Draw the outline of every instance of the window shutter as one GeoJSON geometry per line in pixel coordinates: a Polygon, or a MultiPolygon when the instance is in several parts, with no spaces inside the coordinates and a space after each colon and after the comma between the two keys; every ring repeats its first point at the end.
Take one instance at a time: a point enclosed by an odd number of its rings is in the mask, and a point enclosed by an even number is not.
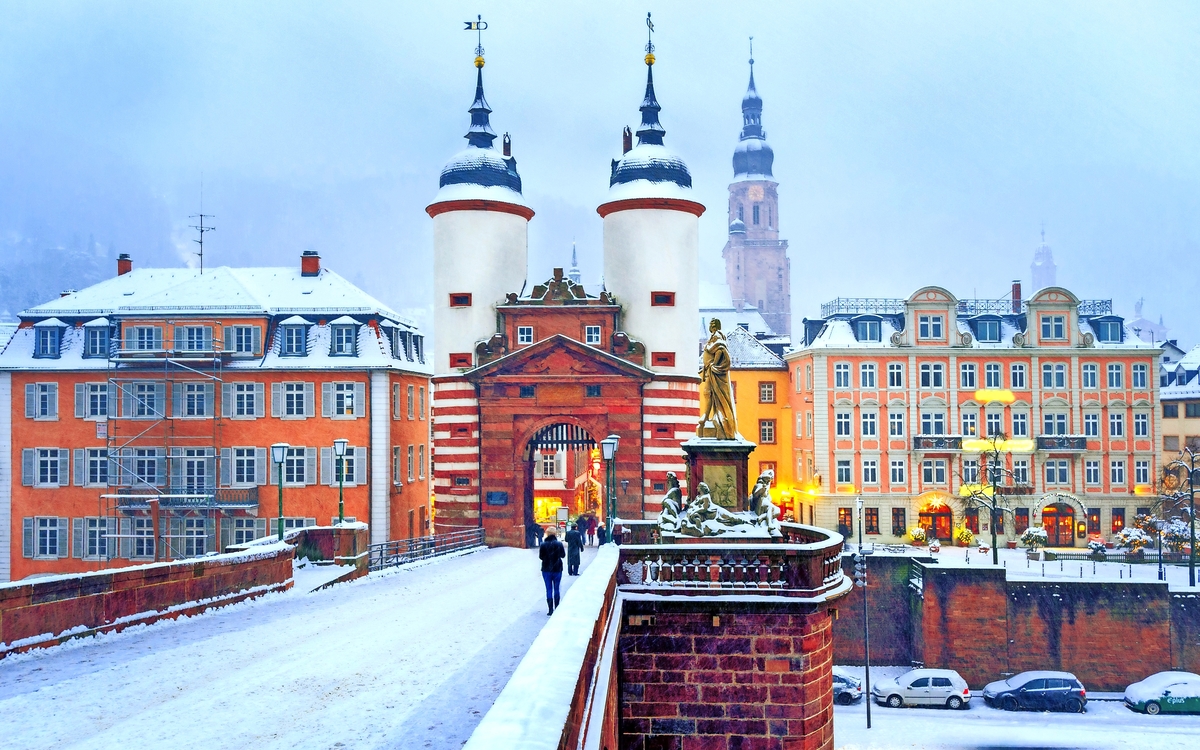
{"type": "Polygon", "coordinates": [[[74,406],[76,418],[83,418],[87,416],[86,411],[86,394],[87,384],[83,383],[76,383],[74,388],[75,392],[75,401],[74,406]]]}
{"type": "Polygon", "coordinates": [[[177,417],[183,416],[184,410],[184,384],[177,382],[172,384],[172,405],[171,412],[172,416],[177,417]]]}
{"type": "Polygon", "coordinates": [[[333,416],[333,383],[327,382],[322,382],[322,394],[321,413],[322,417],[329,417],[333,416]]]}
{"type": "Polygon", "coordinates": [[[235,351],[235,346],[234,331],[232,326],[223,326],[222,352],[231,352],[235,351]]]}
{"type": "Polygon", "coordinates": [[[232,449],[223,447],[220,451],[220,464],[219,468],[220,476],[220,486],[227,487],[232,484],[232,449]]]}
{"type": "Polygon", "coordinates": [[[255,531],[255,538],[261,538],[267,535],[267,519],[263,518],[257,518],[254,525],[255,531]]]}
{"type": "Polygon", "coordinates": [[[156,408],[155,415],[161,417],[166,415],[165,403],[166,393],[166,387],[165,383],[156,383],[154,385],[156,397],[155,402],[156,408]]]}
{"type": "Polygon", "coordinates": [[[183,544],[182,543],[182,519],[178,518],[171,518],[169,522],[169,533],[170,537],[168,547],[171,559],[179,559],[182,555],[183,544]]]}
{"type": "Polygon", "coordinates": [[[273,382],[271,386],[272,395],[271,400],[271,416],[280,418],[282,409],[282,384],[278,382],[273,382]]]}
{"type": "Polygon", "coordinates": [[[131,417],[133,413],[134,400],[133,391],[133,387],[131,383],[125,383],[120,386],[120,415],[125,418],[131,417]]]}
{"type": "Polygon", "coordinates": [[[34,527],[35,519],[27,516],[23,521],[22,550],[23,557],[28,558],[32,558],[35,552],[34,539],[34,527]]]}
{"type": "Polygon", "coordinates": [[[261,354],[261,327],[255,325],[252,329],[252,350],[255,355],[261,354]]]}
{"type": "Polygon", "coordinates": [[[36,468],[36,449],[22,449],[22,484],[25,486],[33,486],[37,475],[36,468]]]}
{"type": "Polygon", "coordinates": [[[37,401],[36,384],[30,383],[25,385],[25,417],[31,419],[37,417],[37,401]]]}
{"type": "Polygon", "coordinates": [[[306,450],[305,473],[305,484],[314,486],[317,482],[317,463],[318,457],[317,452],[317,448],[309,446],[306,450]]]}
{"type": "Polygon", "coordinates": [[[228,549],[232,541],[232,533],[234,522],[233,517],[223,517],[220,521],[220,537],[221,541],[219,551],[223,552],[228,549]]]}
{"type": "Polygon", "coordinates": [[[255,448],[255,461],[256,475],[255,480],[258,485],[265,485],[267,482],[267,475],[269,471],[268,458],[268,449],[264,448],[255,448]]]}
{"type": "Polygon", "coordinates": [[[205,401],[205,406],[204,417],[213,417],[215,414],[215,408],[214,400],[215,392],[214,383],[211,381],[203,384],[205,401]]]}
{"type": "Polygon", "coordinates": [[[68,539],[69,535],[70,519],[65,517],[58,517],[58,523],[57,527],[59,536],[58,543],[58,558],[67,558],[70,553],[68,546],[69,542],[68,539]]]}
{"type": "Polygon", "coordinates": [[[111,381],[107,383],[107,400],[106,409],[104,415],[106,418],[110,415],[114,417],[120,413],[117,407],[118,399],[117,385],[111,381]]]}
{"type": "Polygon", "coordinates": [[[362,417],[366,415],[366,407],[365,383],[359,382],[354,384],[354,417],[362,417]]]}
{"type": "Polygon", "coordinates": [[[132,557],[133,548],[132,531],[132,519],[123,517],[118,520],[118,532],[120,536],[118,547],[119,557],[127,559],[132,557]]]}
{"type": "Polygon", "coordinates": [[[367,449],[364,447],[355,447],[355,483],[358,485],[365,485],[367,481],[367,449]]]}
{"type": "MultiPolygon", "coordinates": [[[[268,484],[272,485],[276,485],[279,480],[280,465],[276,464],[273,461],[267,464],[267,474],[268,484]]],[[[269,456],[270,450],[271,449],[267,448],[266,450],[269,456]]]]}
{"type": "Polygon", "coordinates": [[[233,407],[234,403],[233,390],[233,383],[222,383],[221,392],[221,415],[225,418],[233,417],[233,407]]]}
{"type": "Polygon", "coordinates": [[[315,386],[313,382],[304,382],[305,408],[305,417],[313,417],[315,412],[315,403],[314,405],[315,398],[314,394],[315,390],[315,386]]]}
{"type": "Polygon", "coordinates": [[[86,453],[84,449],[74,449],[74,456],[75,469],[74,478],[74,484],[81,487],[86,485],[88,476],[87,467],[86,453]]]}
{"type": "MultiPolygon", "coordinates": [[[[85,519],[81,518],[74,518],[73,522],[72,557],[83,558],[85,550],[84,544],[85,538],[85,519]]],[[[60,525],[60,534],[62,529],[60,525]]]]}
{"type": "Polygon", "coordinates": [[[49,394],[49,414],[46,416],[57,418],[59,414],[58,405],[58,383],[49,384],[48,392],[49,394]]]}
{"type": "Polygon", "coordinates": [[[58,453],[59,473],[59,481],[58,486],[62,487],[70,485],[70,453],[68,449],[59,449],[58,453]]]}
{"type": "Polygon", "coordinates": [[[305,518],[305,527],[313,527],[317,526],[316,518],[305,518]]]}
{"type": "Polygon", "coordinates": [[[106,560],[111,560],[118,556],[118,547],[120,539],[118,529],[118,519],[115,517],[105,517],[104,527],[106,550],[106,560]]]}
{"type": "Polygon", "coordinates": [[[258,382],[254,384],[254,402],[255,412],[254,416],[257,418],[263,418],[265,411],[264,383],[258,382]]]}
{"type": "Polygon", "coordinates": [[[392,446],[392,481],[394,485],[398,487],[402,486],[401,465],[401,450],[399,446],[392,446]]]}
{"type": "Polygon", "coordinates": [[[393,419],[400,419],[401,410],[401,388],[400,384],[393,384],[392,389],[392,393],[393,419]]]}
{"type": "Polygon", "coordinates": [[[320,450],[321,472],[321,483],[333,486],[337,485],[333,462],[332,449],[328,447],[322,447],[320,450]]]}
{"type": "Polygon", "coordinates": [[[162,486],[166,484],[166,457],[162,455],[158,455],[156,462],[156,486],[162,486]]]}
{"type": "Polygon", "coordinates": [[[203,332],[203,349],[206,351],[212,351],[213,345],[213,326],[205,326],[203,332]]]}
{"type": "Polygon", "coordinates": [[[205,517],[205,533],[207,538],[205,547],[206,551],[219,551],[216,546],[217,542],[216,533],[216,519],[213,517],[205,517]]]}
{"type": "Polygon", "coordinates": [[[178,351],[184,349],[185,337],[185,329],[181,326],[176,326],[174,329],[174,349],[178,351]]]}

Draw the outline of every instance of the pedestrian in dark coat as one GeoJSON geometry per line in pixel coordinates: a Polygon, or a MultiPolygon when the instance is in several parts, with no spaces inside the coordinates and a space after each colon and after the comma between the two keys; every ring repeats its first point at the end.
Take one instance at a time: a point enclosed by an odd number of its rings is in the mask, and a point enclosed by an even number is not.
{"type": "Polygon", "coordinates": [[[595,547],[596,541],[596,533],[598,522],[596,516],[590,515],[587,520],[587,526],[588,544],[595,547]]]}
{"type": "Polygon", "coordinates": [[[545,538],[539,547],[539,555],[543,580],[545,585],[548,616],[552,615],[560,600],[560,585],[563,569],[563,559],[566,554],[564,547],[558,540],[555,529],[551,529],[546,532],[545,538]]]}
{"type": "Polygon", "coordinates": [[[575,523],[570,531],[566,532],[567,557],[568,575],[575,576],[579,576],[579,570],[581,553],[584,546],[583,536],[579,529],[579,523],[575,523]]]}
{"type": "Polygon", "coordinates": [[[604,524],[600,523],[597,529],[597,541],[598,545],[603,545],[607,543],[607,530],[604,524]]]}

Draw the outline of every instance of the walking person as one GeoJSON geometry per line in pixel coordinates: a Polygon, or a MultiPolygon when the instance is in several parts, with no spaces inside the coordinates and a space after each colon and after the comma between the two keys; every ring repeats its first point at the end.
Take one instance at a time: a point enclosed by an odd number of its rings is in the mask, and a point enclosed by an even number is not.
{"type": "Polygon", "coordinates": [[[587,521],[587,527],[588,543],[591,547],[596,545],[596,533],[598,521],[596,515],[589,515],[587,521]]]}
{"type": "Polygon", "coordinates": [[[551,528],[545,532],[545,538],[539,548],[539,557],[541,561],[541,569],[546,591],[546,600],[548,608],[548,616],[552,615],[560,600],[560,585],[563,568],[563,559],[566,554],[562,544],[558,541],[555,528],[551,528]]]}
{"type": "Polygon", "coordinates": [[[584,546],[583,536],[580,529],[577,521],[566,534],[567,556],[568,575],[575,576],[579,576],[579,570],[581,554],[584,546]]]}
{"type": "Polygon", "coordinates": [[[599,523],[597,530],[597,541],[598,545],[603,545],[607,543],[607,529],[603,523],[599,523]]]}

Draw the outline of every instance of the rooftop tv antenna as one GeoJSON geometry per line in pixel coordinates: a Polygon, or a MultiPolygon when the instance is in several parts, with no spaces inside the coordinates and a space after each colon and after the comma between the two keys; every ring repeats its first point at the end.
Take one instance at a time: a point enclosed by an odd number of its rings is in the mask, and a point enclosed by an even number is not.
{"type": "Polygon", "coordinates": [[[189,225],[189,227],[198,230],[199,238],[193,241],[199,245],[199,250],[196,254],[198,255],[200,264],[200,273],[203,274],[204,264],[204,233],[216,230],[214,226],[205,226],[205,219],[214,219],[215,215],[203,214],[203,182],[202,180],[201,191],[201,212],[197,214],[188,216],[190,218],[199,220],[198,225],[189,225]]]}

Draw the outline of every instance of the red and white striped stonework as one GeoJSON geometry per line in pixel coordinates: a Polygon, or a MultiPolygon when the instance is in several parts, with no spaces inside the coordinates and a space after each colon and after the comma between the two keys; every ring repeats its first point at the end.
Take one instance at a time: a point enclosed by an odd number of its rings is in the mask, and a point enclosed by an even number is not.
{"type": "Polygon", "coordinates": [[[680,444],[694,436],[699,413],[699,384],[697,378],[658,376],[643,387],[643,448],[644,512],[647,518],[656,516],[661,510],[662,487],[665,483],[667,472],[674,471],[679,480],[681,487],[686,490],[686,466],[685,457],[680,444]]]}
{"type": "Polygon", "coordinates": [[[479,407],[476,387],[464,378],[456,376],[437,376],[433,381],[432,415],[433,421],[433,480],[435,499],[435,522],[438,533],[453,531],[457,527],[477,527],[479,522],[480,484],[480,452],[479,407]]]}

